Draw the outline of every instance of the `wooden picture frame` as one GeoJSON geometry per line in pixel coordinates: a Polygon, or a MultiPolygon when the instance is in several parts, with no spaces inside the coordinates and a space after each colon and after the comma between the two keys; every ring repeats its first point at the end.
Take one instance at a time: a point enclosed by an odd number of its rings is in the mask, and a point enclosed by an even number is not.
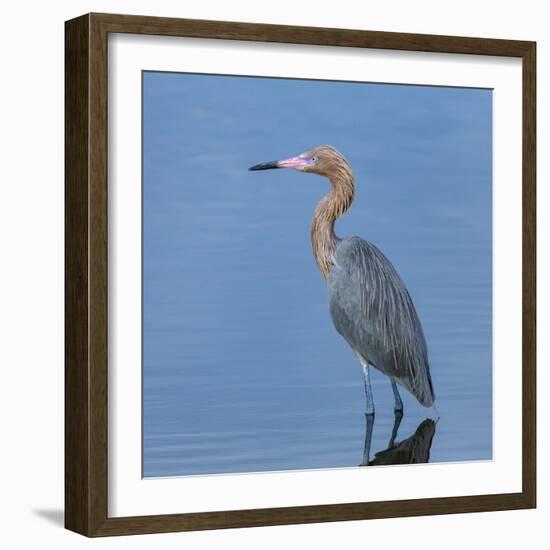
{"type": "Polygon", "coordinates": [[[536,43],[522,41],[272,25],[103,14],[88,14],[66,22],[65,32],[66,124],[65,199],[66,272],[65,439],[65,527],[87,536],[100,536],[352,520],[532,508],[536,506],[536,212],[536,43]],[[518,493],[338,504],[129,517],[108,517],[108,413],[107,392],[108,357],[107,348],[108,300],[107,131],[107,38],[109,33],[121,33],[334,46],[514,57],[522,61],[523,113],[522,157],[523,227],[522,243],[523,257],[522,472],[522,491],[518,493]]]}

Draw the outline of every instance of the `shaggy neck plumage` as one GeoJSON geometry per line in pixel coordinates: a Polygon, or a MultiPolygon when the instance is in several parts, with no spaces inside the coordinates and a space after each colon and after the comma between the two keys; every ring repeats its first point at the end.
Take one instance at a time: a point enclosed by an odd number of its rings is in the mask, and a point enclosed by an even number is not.
{"type": "Polygon", "coordinates": [[[348,164],[344,162],[329,177],[331,184],[331,190],[319,202],[314,213],[311,229],[311,239],[313,251],[317,265],[323,276],[326,280],[334,263],[334,254],[338,238],[334,231],[334,222],[349,209],[353,201],[355,189],[354,177],[348,164]]]}

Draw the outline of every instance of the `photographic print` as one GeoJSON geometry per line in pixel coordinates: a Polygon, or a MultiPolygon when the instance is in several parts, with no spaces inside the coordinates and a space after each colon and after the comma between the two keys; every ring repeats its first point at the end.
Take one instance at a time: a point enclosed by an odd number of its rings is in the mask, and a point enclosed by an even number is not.
{"type": "Polygon", "coordinates": [[[536,508],[536,42],[514,40],[90,13],[65,22],[65,526],[90,537],[536,508]]]}
{"type": "Polygon", "coordinates": [[[142,184],[143,474],[145,478],[484,460],[492,460],[492,91],[488,89],[144,71],[142,75],[142,184]]]}

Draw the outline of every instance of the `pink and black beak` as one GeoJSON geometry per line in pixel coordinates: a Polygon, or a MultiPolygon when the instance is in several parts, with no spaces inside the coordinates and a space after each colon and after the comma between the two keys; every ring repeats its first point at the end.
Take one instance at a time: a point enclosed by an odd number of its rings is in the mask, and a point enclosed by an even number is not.
{"type": "Polygon", "coordinates": [[[248,169],[252,171],[281,168],[292,168],[298,170],[303,170],[309,166],[313,165],[313,161],[309,157],[300,155],[296,157],[292,157],[288,159],[257,164],[248,169]]]}

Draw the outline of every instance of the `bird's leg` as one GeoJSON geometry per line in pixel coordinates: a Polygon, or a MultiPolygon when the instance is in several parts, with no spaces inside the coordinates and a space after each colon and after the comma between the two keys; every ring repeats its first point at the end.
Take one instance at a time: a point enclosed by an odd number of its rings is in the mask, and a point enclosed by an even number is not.
{"type": "Polygon", "coordinates": [[[363,455],[363,460],[361,466],[368,466],[370,457],[370,451],[372,436],[374,421],[374,414],[365,414],[366,420],[366,426],[365,441],[363,455]]]}
{"type": "Polygon", "coordinates": [[[366,398],[366,428],[365,441],[363,455],[363,461],[361,465],[365,466],[369,465],[370,450],[371,444],[375,413],[370,376],[370,367],[368,361],[365,361],[361,355],[357,354],[357,356],[361,364],[363,372],[366,398]]]}
{"type": "Polygon", "coordinates": [[[364,376],[364,380],[366,397],[366,415],[370,415],[374,416],[375,412],[372,391],[370,376],[370,367],[368,363],[361,361],[364,376]]]}
{"type": "Polygon", "coordinates": [[[395,410],[394,422],[392,432],[388,445],[390,449],[394,446],[400,424],[403,417],[403,411],[399,411],[395,410]]]}
{"type": "Polygon", "coordinates": [[[399,413],[403,414],[403,403],[398,390],[396,382],[392,379],[391,378],[391,383],[395,401],[394,407],[394,411],[396,414],[399,413]]]}

